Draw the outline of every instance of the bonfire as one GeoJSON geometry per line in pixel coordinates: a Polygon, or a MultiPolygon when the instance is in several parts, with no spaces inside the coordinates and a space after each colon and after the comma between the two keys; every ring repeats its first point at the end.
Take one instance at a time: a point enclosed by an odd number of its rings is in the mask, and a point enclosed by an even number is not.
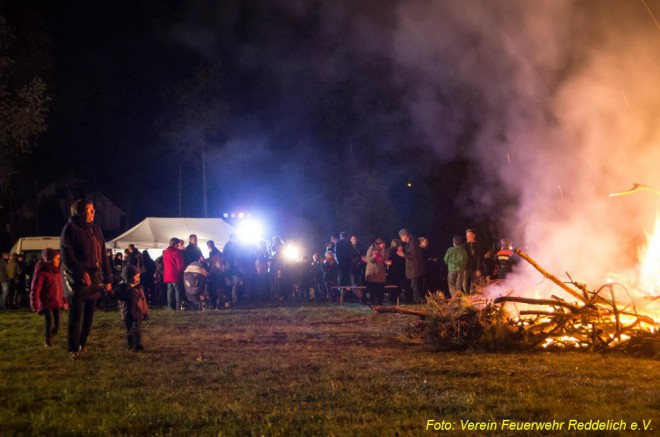
{"type": "MultiPolygon", "coordinates": [[[[521,249],[514,252],[571,297],[570,301],[553,295],[545,300],[517,296],[513,289],[493,299],[487,298],[493,293],[488,290],[506,288],[506,282],[483,280],[476,284],[469,295],[458,294],[447,300],[441,292],[427,293],[427,307],[421,310],[397,307],[374,307],[375,312],[394,312],[412,315],[425,319],[427,339],[441,350],[463,350],[469,348],[492,351],[545,349],[549,350],[585,350],[601,352],[620,351],[631,354],[655,357],[660,351],[660,338],[657,315],[660,300],[660,217],[647,245],[640,254],[641,265],[639,289],[631,290],[622,283],[608,282],[594,290],[589,290],[586,285],[575,281],[567,273],[568,281],[564,282],[546,270],[521,249]]],[[[611,195],[622,195],[641,190],[658,191],[636,183],[632,190],[611,195]]]]}

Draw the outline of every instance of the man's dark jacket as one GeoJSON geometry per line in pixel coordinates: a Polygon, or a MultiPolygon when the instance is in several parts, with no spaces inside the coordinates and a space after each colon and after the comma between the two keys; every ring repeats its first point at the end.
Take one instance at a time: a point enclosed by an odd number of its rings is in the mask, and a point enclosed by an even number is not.
{"type": "Polygon", "coordinates": [[[94,223],[87,223],[80,217],[70,217],[68,222],[63,228],[60,241],[60,249],[62,264],[66,280],[74,293],[83,287],[82,278],[85,272],[89,273],[93,286],[111,282],[112,274],[111,267],[105,252],[105,241],[100,227],[94,223]]]}
{"type": "Polygon", "coordinates": [[[425,264],[419,244],[418,239],[411,235],[409,240],[405,247],[405,266],[406,278],[409,279],[425,276],[425,264]]]}
{"type": "Polygon", "coordinates": [[[340,239],[336,244],[335,249],[335,253],[337,261],[340,267],[346,269],[350,268],[354,256],[354,252],[353,247],[349,240],[345,239],[340,239]]]}

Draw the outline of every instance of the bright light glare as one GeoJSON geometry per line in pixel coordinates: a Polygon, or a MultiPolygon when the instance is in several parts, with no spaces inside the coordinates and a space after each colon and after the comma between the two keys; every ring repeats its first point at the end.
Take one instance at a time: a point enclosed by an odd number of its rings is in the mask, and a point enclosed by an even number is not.
{"type": "Polygon", "coordinates": [[[300,252],[299,248],[293,245],[287,245],[284,250],[284,254],[285,258],[289,260],[296,261],[300,258],[300,252]]]}
{"type": "Polygon", "coordinates": [[[254,220],[247,220],[239,223],[237,227],[237,236],[238,240],[243,242],[250,243],[256,243],[263,238],[263,226],[258,222],[254,220]]]}

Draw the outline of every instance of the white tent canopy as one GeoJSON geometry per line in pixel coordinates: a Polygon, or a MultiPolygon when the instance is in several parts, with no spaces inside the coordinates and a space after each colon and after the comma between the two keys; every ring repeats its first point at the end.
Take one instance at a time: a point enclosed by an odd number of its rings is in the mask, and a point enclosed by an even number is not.
{"type": "Polygon", "coordinates": [[[115,249],[125,249],[130,244],[134,244],[137,249],[166,249],[172,236],[182,239],[187,243],[189,234],[196,234],[198,238],[198,246],[205,252],[207,240],[213,240],[218,248],[222,249],[225,243],[229,240],[229,236],[236,233],[235,229],[223,220],[218,218],[170,218],[148,217],[134,227],[112,240],[107,242],[107,247],[115,249]]]}
{"type": "Polygon", "coordinates": [[[27,237],[19,238],[12,248],[10,253],[23,253],[26,251],[39,251],[45,248],[60,249],[60,236],[38,236],[36,237],[27,237]]]}

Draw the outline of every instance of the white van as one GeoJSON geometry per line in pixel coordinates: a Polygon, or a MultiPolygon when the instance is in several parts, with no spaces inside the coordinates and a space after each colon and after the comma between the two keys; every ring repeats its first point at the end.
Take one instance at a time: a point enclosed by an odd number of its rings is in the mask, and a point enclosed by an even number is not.
{"type": "Polygon", "coordinates": [[[17,253],[26,255],[25,256],[26,263],[29,260],[32,254],[37,254],[37,258],[41,258],[41,251],[45,248],[59,249],[60,245],[60,236],[38,236],[36,237],[27,237],[19,238],[11,249],[10,254],[17,253]]]}

